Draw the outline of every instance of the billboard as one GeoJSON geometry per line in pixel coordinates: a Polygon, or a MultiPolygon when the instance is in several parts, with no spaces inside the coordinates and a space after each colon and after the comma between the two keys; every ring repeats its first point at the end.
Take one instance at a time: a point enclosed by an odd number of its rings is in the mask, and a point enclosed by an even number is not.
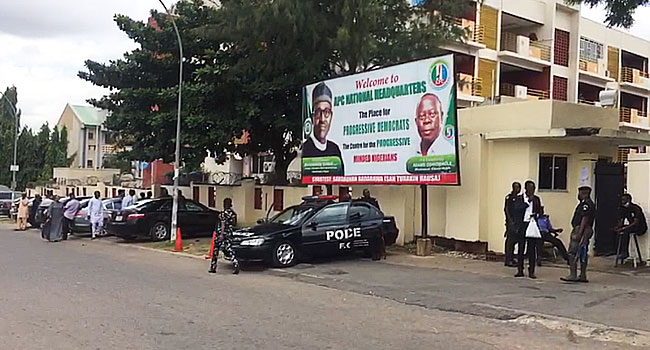
{"type": "Polygon", "coordinates": [[[460,172],[458,152],[458,133],[456,103],[456,88],[453,54],[393,66],[377,70],[329,80],[312,84],[303,88],[303,131],[301,167],[303,184],[407,184],[460,185],[460,172]]]}

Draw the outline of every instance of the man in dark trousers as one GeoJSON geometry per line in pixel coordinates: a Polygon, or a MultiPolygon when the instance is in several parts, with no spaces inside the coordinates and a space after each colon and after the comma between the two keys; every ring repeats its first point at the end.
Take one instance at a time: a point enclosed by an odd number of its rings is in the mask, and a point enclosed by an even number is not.
{"type": "Polygon", "coordinates": [[[520,230],[518,244],[518,271],[515,277],[524,277],[524,250],[527,246],[526,252],[528,256],[529,264],[529,277],[532,279],[536,279],[535,271],[536,261],[536,249],[538,242],[538,238],[530,238],[526,237],[526,233],[528,226],[532,224],[537,225],[536,222],[537,218],[543,213],[542,210],[543,205],[540,198],[535,194],[536,186],[534,182],[529,180],[525,182],[525,191],[523,197],[524,202],[527,206],[524,213],[523,222],[520,230]]]}
{"type": "Polygon", "coordinates": [[[620,235],[619,251],[617,253],[617,258],[623,263],[629,256],[628,245],[629,247],[630,234],[634,234],[638,236],[645,234],[648,228],[646,218],[641,207],[638,205],[632,202],[632,196],[629,194],[623,194],[621,197],[621,209],[619,213],[619,225],[616,229],[616,233],[620,235]]]}
{"type": "Polygon", "coordinates": [[[378,202],[375,198],[371,196],[370,192],[367,188],[363,190],[362,195],[362,197],[358,200],[366,202],[372,205],[378,209],[379,210],[381,210],[378,202]]]}
{"type": "Polygon", "coordinates": [[[570,274],[565,278],[560,279],[567,282],[588,282],[587,277],[588,251],[589,240],[593,234],[593,224],[595,219],[596,207],[590,197],[592,189],[588,186],[583,186],[578,189],[578,197],[579,203],[574,212],[571,223],[573,228],[571,234],[571,240],[569,248],[569,258],[570,274]],[[577,276],[577,263],[580,259],[580,277],[577,276]]]}
{"type": "Polygon", "coordinates": [[[521,184],[518,182],[512,182],[512,190],[505,198],[504,208],[506,229],[505,234],[505,266],[516,267],[517,265],[514,258],[514,249],[517,242],[520,229],[523,224],[523,217],[526,206],[521,195],[521,184]]]}

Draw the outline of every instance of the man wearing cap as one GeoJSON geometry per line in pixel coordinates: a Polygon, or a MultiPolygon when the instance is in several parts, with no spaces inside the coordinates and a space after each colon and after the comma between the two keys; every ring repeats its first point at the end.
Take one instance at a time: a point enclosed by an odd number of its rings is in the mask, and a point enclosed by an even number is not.
{"type": "Polygon", "coordinates": [[[321,157],[334,157],[339,159],[341,165],[338,171],[330,173],[330,175],[344,175],[344,167],[343,160],[339,146],[327,139],[331,126],[333,114],[332,109],[332,92],[326,84],[321,82],[314,89],[312,93],[313,115],[312,113],[313,123],[313,131],[309,138],[303,143],[302,154],[302,158],[321,157]]]}
{"type": "Polygon", "coordinates": [[[571,235],[571,240],[569,248],[569,258],[570,272],[569,276],[565,278],[560,279],[568,282],[588,282],[587,277],[588,251],[589,240],[593,234],[593,224],[595,219],[596,207],[590,197],[592,189],[588,186],[581,186],[578,190],[578,197],[579,203],[575,209],[571,223],[573,228],[571,235]],[[577,276],[577,263],[580,259],[580,277],[577,276]]]}
{"type": "Polygon", "coordinates": [[[435,94],[427,93],[421,97],[416,110],[415,123],[421,140],[417,147],[417,154],[423,156],[455,154],[455,150],[454,146],[444,138],[442,134],[445,118],[443,107],[441,101],[435,94]]]}

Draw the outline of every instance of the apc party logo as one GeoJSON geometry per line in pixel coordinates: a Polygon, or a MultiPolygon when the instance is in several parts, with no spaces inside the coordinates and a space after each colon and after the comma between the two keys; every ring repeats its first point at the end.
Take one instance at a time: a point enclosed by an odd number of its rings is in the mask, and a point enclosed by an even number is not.
{"type": "Polygon", "coordinates": [[[444,88],[448,83],[450,79],[450,74],[449,69],[446,63],[442,61],[438,61],[433,64],[430,69],[430,76],[432,84],[434,88],[439,90],[444,88]]]}

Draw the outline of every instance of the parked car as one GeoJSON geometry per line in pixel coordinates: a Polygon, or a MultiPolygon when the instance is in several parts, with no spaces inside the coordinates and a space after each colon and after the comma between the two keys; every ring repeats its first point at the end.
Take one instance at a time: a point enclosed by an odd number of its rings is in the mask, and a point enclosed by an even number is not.
{"type": "MultiPolygon", "coordinates": [[[[0,215],[11,217],[11,214],[10,214],[12,206],[12,191],[0,191],[0,215]]],[[[13,194],[13,199],[18,198],[21,196],[18,192],[13,194]]]]}
{"type": "MultiPolygon", "coordinates": [[[[88,217],[88,206],[91,198],[80,200],[80,208],[72,222],[71,227],[72,233],[77,235],[84,234],[91,234],[91,224],[88,217]]],[[[115,211],[121,210],[121,206],[122,200],[119,198],[115,198],[111,199],[106,199],[102,201],[103,206],[104,226],[105,228],[111,214],[115,211]]]]}
{"type": "MultiPolygon", "coordinates": [[[[32,226],[39,228],[45,222],[46,218],[45,212],[49,207],[53,201],[53,200],[47,198],[43,198],[35,214],[32,226]]],[[[59,203],[65,204],[69,199],[69,197],[59,198],[59,203]]],[[[92,197],[87,196],[83,196],[81,197],[75,197],[81,202],[92,197]]],[[[32,204],[33,204],[31,200],[29,206],[31,211],[32,204]]]]}
{"type": "Polygon", "coordinates": [[[399,233],[393,217],[385,215],[375,207],[363,201],[343,202],[339,203],[332,201],[334,196],[306,197],[303,203],[288,208],[271,219],[253,227],[234,231],[233,247],[239,259],[265,261],[277,267],[285,267],[294,265],[304,256],[320,257],[341,255],[360,250],[370,255],[371,241],[382,234],[386,245],[394,244],[399,233]]]}
{"type": "MultiPolygon", "coordinates": [[[[172,203],[172,197],[139,201],[132,206],[113,212],[107,224],[108,232],[126,240],[132,240],[138,238],[147,238],[157,241],[170,239],[170,230],[172,203]]],[[[201,204],[189,199],[179,200],[178,219],[178,225],[182,231],[182,237],[210,236],[216,225],[218,212],[210,209],[201,204]]]]}

